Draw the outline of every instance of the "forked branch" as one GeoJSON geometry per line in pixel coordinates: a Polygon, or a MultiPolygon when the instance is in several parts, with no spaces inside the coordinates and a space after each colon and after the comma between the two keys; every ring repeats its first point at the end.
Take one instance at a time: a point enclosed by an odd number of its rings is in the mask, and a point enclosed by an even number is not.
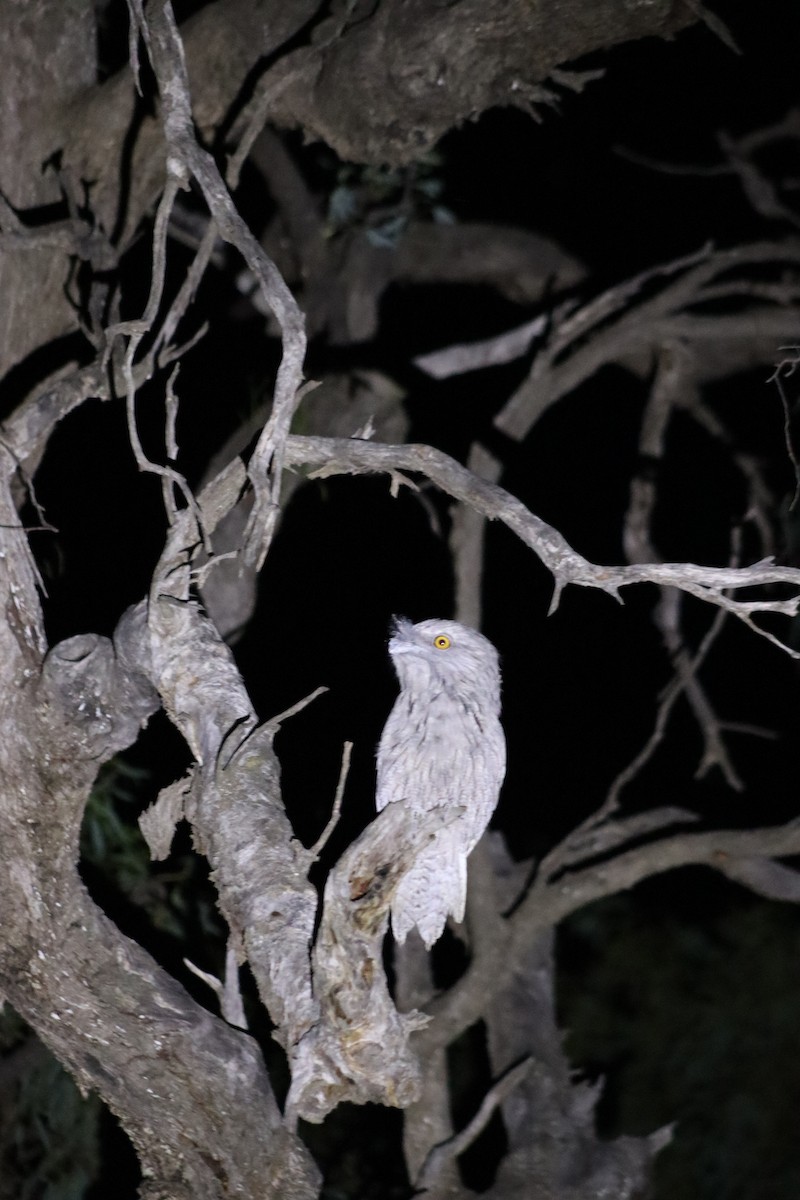
{"type": "Polygon", "coordinates": [[[753,621],[754,614],[767,613],[795,616],[800,608],[800,570],[766,559],[744,567],[706,567],[691,563],[638,563],[613,567],[592,563],[572,548],[560,532],[526,508],[521,501],[495,483],[481,479],[451,457],[427,445],[389,445],[351,439],[310,438],[293,435],[286,442],[286,466],[314,467],[316,475],[395,473],[399,471],[419,472],[443,491],[491,519],[501,521],[535,552],[554,577],[555,589],[550,611],[556,608],[563,588],[569,584],[600,589],[621,601],[620,590],[635,583],[652,583],[674,587],[731,613],[794,658],[800,654],[753,621]],[[789,597],[739,600],[726,593],[742,589],[762,589],[776,585],[788,585],[789,597]]]}

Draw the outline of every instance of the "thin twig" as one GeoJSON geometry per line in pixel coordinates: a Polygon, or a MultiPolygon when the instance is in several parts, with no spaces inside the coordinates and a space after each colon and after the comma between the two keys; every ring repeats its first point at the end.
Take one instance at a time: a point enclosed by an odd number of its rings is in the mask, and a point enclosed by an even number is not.
{"type": "MultiPolygon", "coordinates": [[[[614,781],[600,814],[616,810],[621,788],[632,781],[652,755],[663,736],[667,719],[678,697],[684,693],[702,734],[706,748],[696,775],[701,778],[711,765],[718,764],[731,788],[741,791],[743,785],[732,763],[721,734],[721,724],[698,677],[699,667],[724,624],[724,611],[719,613],[697,656],[692,656],[686,645],[681,626],[681,593],[675,589],[661,588],[661,600],[652,610],[652,619],[675,666],[677,686],[668,688],[659,708],[654,731],[644,748],[614,781]]],[[[624,523],[623,544],[629,561],[657,562],[660,558],[652,536],[652,524],[658,496],[652,465],[663,460],[669,423],[676,406],[692,411],[699,391],[693,384],[695,357],[689,348],[679,342],[662,346],[656,374],[644,412],[639,439],[639,455],[648,468],[633,477],[629,504],[624,523]]],[[[738,565],[738,552],[731,557],[731,565],[738,565]]]]}
{"type": "Polygon", "coordinates": [[[229,935],[227,942],[224,981],[220,980],[214,975],[204,971],[185,957],[182,961],[190,972],[207,984],[218,998],[223,1019],[232,1026],[246,1030],[249,1028],[246,1017],[239,984],[238,965],[232,939],[229,935]]]}
{"type": "MultiPolygon", "coordinates": [[[[605,802],[591,820],[592,825],[604,819],[618,808],[620,794],[627,785],[632,782],[651,758],[663,739],[670,716],[677,701],[696,678],[697,674],[714,642],[720,634],[726,618],[726,612],[721,610],[716,614],[697,651],[692,657],[684,650],[680,660],[679,669],[662,694],[652,733],[640,751],[617,776],[609,789],[605,802]]],[[[741,790],[743,785],[728,762],[726,776],[734,790],[741,790]]]]}
{"type": "Polygon", "coordinates": [[[345,741],[343,745],[342,761],[331,816],[320,836],[312,846],[309,851],[312,860],[316,861],[322,852],[339,820],[347,777],[349,772],[351,755],[353,747],[353,742],[345,741]]]}
{"type": "Polygon", "coordinates": [[[485,1128],[495,1111],[503,1101],[519,1084],[531,1068],[532,1059],[527,1058],[511,1068],[492,1085],[485,1095],[477,1112],[463,1130],[447,1141],[436,1146],[429,1153],[415,1181],[415,1190],[422,1191],[429,1189],[447,1164],[462,1154],[475,1140],[485,1128]]]}
{"type": "Polygon", "coordinates": [[[217,237],[216,228],[210,222],[193,258],[186,276],[167,313],[156,336],[154,347],[156,354],[167,353],[176,329],[192,302],[212,256],[217,237]]]}
{"type": "Polygon", "coordinates": [[[300,712],[311,703],[319,696],[329,691],[328,687],[323,685],[318,687],[311,693],[274,717],[271,717],[265,724],[276,729],[286,720],[300,712]]]}
{"type": "Polygon", "coordinates": [[[276,527],[284,459],[284,447],[298,399],[306,347],[304,316],[277,268],[242,219],[212,156],[198,144],[193,126],[190,93],[183,47],[169,0],[157,0],[148,7],[145,19],[149,32],[149,51],[162,102],[164,134],[169,148],[168,161],[178,163],[182,171],[197,181],[221,238],[238,249],[259,284],[264,300],[277,318],[282,334],[282,355],[276,379],[271,413],[250,459],[248,472],[256,496],[245,535],[245,555],[247,562],[258,569],[262,564],[276,527]]]}
{"type": "Polygon", "coordinates": [[[158,208],[154,227],[151,284],[147,303],[142,317],[112,326],[107,333],[108,355],[116,336],[127,336],[128,342],[122,369],[126,385],[126,415],[129,441],[139,470],[160,476],[164,482],[164,497],[170,522],[174,521],[177,511],[171,491],[172,484],[179,489],[193,514],[206,551],[210,552],[210,542],[200,508],[185,478],[174,468],[153,462],[146,456],[139,437],[135,410],[137,385],[134,375],[134,361],[141,341],[154,325],[162,299],[166,266],[166,246],[169,217],[178,191],[185,183],[179,173],[170,171],[158,208]]]}
{"type": "Polygon", "coordinates": [[[175,460],[178,455],[178,446],[176,434],[176,423],[178,407],[178,401],[174,391],[174,383],[179,371],[179,363],[176,364],[167,381],[165,409],[166,407],[166,416],[165,439],[167,457],[171,460],[175,460]]]}
{"type": "MultiPolygon", "coordinates": [[[[792,465],[795,481],[795,490],[789,508],[790,513],[794,510],[800,497],[800,468],[792,440],[790,408],[783,381],[783,363],[776,368],[770,380],[775,382],[779,395],[783,411],[783,434],[788,457],[792,465]]],[[[792,370],[786,374],[792,374],[796,363],[793,363],[792,370]]]]}

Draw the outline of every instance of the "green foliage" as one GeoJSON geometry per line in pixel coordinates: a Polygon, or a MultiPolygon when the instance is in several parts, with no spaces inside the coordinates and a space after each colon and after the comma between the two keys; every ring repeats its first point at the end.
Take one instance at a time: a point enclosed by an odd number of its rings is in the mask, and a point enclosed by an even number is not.
{"type": "Polygon", "coordinates": [[[800,989],[800,917],[793,906],[766,903],[713,879],[709,873],[683,871],[669,885],[651,884],[631,895],[616,896],[575,915],[562,937],[561,1021],[569,1031],[567,1048],[574,1063],[607,1080],[599,1114],[605,1134],[641,1134],[676,1121],[673,1143],[657,1159],[653,1200],[684,1196],[700,1200],[794,1200],[800,1193],[800,1147],[795,1124],[800,1102],[800,1028],[797,1021],[797,996],[800,989]]]}
{"type": "Polygon", "coordinates": [[[0,1016],[0,1200],[80,1200],[98,1172],[100,1159],[98,1125],[102,1107],[96,1095],[83,1099],[71,1079],[12,1010],[6,1009],[0,1016]]]}
{"type": "Polygon", "coordinates": [[[91,864],[114,881],[121,891],[132,898],[148,885],[149,855],[146,844],[134,821],[135,808],[140,806],[139,792],[147,779],[147,772],[132,766],[118,755],[101,768],[86,808],[81,834],[81,860],[91,864]]]}
{"type": "Polygon", "coordinates": [[[438,202],[443,190],[441,157],[433,151],[419,161],[404,168],[371,165],[341,164],[329,197],[326,230],[329,237],[356,227],[363,228],[369,241],[376,246],[393,248],[412,217],[442,224],[455,221],[453,213],[438,202]]]}
{"type": "MultiPolygon", "coordinates": [[[[100,1171],[100,1120],[104,1108],[96,1095],[83,1099],[71,1079],[11,1008],[0,1014],[0,1200],[81,1200],[95,1183],[100,1171]]],[[[136,818],[154,790],[150,775],[119,756],[102,767],[87,805],[81,839],[81,864],[93,892],[102,891],[97,900],[107,906],[109,897],[117,897],[134,912],[143,913],[157,932],[168,934],[184,943],[199,921],[209,934],[219,935],[219,923],[213,913],[213,899],[197,896],[198,859],[191,853],[174,856],[166,867],[153,866],[136,818]]]]}
{"type": "Polygon", "coordinates": [[[138,827],[137,818],[146,800],[152,799],[153,786],[149,774],[118,755],[101,768],[87,806],[81,836],[81,862],[92,869],[105,886],[146,915],[156,931],[168,934],[184,943],[199,923],[201,933],[211,938],[219,938],[220,924],[211,894],[195,889],[199,874],[198,859],[191,853],[173,855],[166,864],[152,864],[147,845],[138,827]]]}

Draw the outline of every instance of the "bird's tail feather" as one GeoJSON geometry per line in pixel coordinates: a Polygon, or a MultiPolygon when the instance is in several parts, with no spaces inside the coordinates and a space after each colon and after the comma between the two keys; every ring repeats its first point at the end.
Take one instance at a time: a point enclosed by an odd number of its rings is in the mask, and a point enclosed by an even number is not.
{"type": "Polygon", "coordinates": [[[441,936],[449,914],[459,921],[463,920],[466,898],[466,857],[452,838],[445,829],[434,842],[419,855],[416,862],[399,884],[391,908],[393,934],[398,942],[402,942],[415,925],[428,948],[441,936]]]}

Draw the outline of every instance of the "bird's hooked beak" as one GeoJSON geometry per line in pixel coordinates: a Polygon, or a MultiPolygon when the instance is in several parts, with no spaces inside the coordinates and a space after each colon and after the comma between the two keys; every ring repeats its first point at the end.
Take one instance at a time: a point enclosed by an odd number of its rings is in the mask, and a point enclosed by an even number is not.
{"type": "Polygon", "coordinates": [[[413,624],[409,619],[395,614],[392,618],[392,634],[389,641],[389,653],[393,654],[411,651],[415,648],[412,636],[413,624]]]}

